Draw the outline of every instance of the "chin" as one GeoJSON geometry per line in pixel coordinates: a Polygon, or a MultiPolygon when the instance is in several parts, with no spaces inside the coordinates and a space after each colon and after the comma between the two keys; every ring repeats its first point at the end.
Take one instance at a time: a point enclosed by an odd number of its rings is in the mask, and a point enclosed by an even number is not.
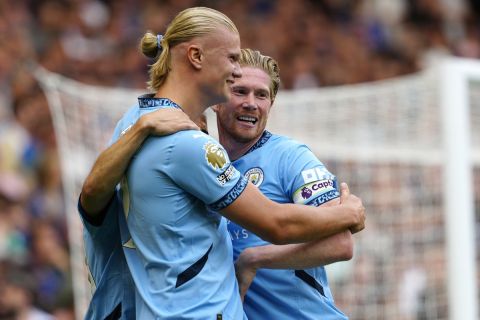
{"type": "Polygon", "coordinates": [[[237,140],[242,142],[245,143],[250,142],[259,138],[259,135],[255,133],[246,132],[240,131],[242,132],[237,132],[237,140]]]}

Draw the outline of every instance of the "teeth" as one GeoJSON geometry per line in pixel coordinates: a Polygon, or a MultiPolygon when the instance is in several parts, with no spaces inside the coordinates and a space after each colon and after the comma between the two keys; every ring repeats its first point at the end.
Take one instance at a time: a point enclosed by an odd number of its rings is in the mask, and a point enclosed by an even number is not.
{"type": "Polygon", "coordinates": [[[255,124],[256,120],[254,117],[243,116],[238,117],[239,120],[254,122],[255,124]]]}

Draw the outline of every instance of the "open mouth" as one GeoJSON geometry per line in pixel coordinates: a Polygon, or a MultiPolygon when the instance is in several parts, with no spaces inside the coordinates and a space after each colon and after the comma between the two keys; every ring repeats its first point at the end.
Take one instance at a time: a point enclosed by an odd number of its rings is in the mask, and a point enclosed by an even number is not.
{"type": "Polygon", "coordinates": [[[258,120],[257,118],[250,116],[241,116],[237,117],[237,120],[244,122],[250,123],[254,125],[255,125],[258,120]]]}

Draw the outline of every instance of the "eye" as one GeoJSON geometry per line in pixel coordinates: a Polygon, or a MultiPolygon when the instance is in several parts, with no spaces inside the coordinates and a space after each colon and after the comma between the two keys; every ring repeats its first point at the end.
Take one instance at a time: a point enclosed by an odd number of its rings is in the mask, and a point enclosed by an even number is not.
{"type": "Polygon", "coordinates": [[[263,99],[267,99],[271,97],[269,96],[268,92],[262,91],[258,92],[257,92],[256,96],[258,97],[256,98],[263,99]]]}
{"type": "Polygon", "coordinates": [[[236,87],[234,88],[232,88],[232,93],[236,95],[240,95],[239,96],[247,94],[247,90],[243,89],[245,88],[240,88],[236,87]]]}

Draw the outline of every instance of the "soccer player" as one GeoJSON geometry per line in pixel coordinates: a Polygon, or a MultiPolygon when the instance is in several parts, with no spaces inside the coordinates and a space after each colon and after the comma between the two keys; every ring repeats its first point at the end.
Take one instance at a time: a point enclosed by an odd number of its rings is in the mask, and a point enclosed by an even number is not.
{"type": "MultiPolygon", "coordinates": [[[[243,49],[239,62],[242,68],[242,77],[231,86],[232,96],[228,102],[215,106],[220,142],[225,148],[235,168],[272,200],[281,203],[295,203],[317,206],[338,201],[337,180],[306,146],[286,137],[273,134],[265,130],[269,114],[280,84],[279,69],[276,60],[249,49],[243,49]]],[[[231,221],[228,225],[232,240],[238,280],[244,301],[245,312],[250,319],[348,319],[345,315],[335,307],[334,302],[328,283],[324,265],[337,261],[351,259],[353,243],[351,231],[347,230],[321,240],[307,243],[279,246],[270,244],[254,233],[231,221]]]]}
{"type": "MultiPolygon", "coordinates": [[[[232,166],[223,148],[212,138],[197,131],[182,131],[169,136],[147,138],[133,157],[122,183],[122,199],[129,230],[120,223],[124,250],[137,290],[137,318],[188,319],[209,319],[213,317],[229,319],[244,319],[233,268],[231,243],[225,221],[217,212],[274,243],[285,243],[315,240],[350,228],[360,231],[364,226],[364,209],[359,199],[348,192],[348,187],[343,186],[342,204],[328,208],[310,208],[306,206],[280,205],[267,199],[232,166]],[[132,240],[122,235],[131,231],[132,240]]],[[[149,44],[160,45],[161,54],[151,68],[150,86],[156,94],[139,98],[139,107],[130,110],[120,122],[116,132],[127,130],[138,117],[159,108],[180,108],[192,119],[197,119],[208,106],[226,101],[230,94],[230,86],[241,75],[238,60],[240,54],[238,33],[232,22],[223,14],[207,8],[191,8],[180,13],[171,23],[162,39],[147,35],[143,40],[144,47],[149,44]]],[[[95,203],[95,188],[85,187],[80,202],[85,211],[90,212],[84,203],[95,203]]],[[[118,170],[118,166],[109,166],[114,170],[118,170]]]]}
{"type": "Polygon", "coordinates": [[[150,134],[165,135],[181,130],[194,130],[198,127],[183,112],[173,109],[161,109],[142,117],[134,124],[134,128],[124,134],[123,139],[126,143],[118,146],[122,148],[121,152],[111,152],[107,150],[98,158],[97,163],[102,164],[105,158],[111,160],[118,164],[118,173],[113,170],[106,172],[107,168],[101,165],[96,165],[95,175],[91,175],[84,185],[83,194],[87,195],[94,191],[97,198],[92,202],[88,196],[82,196],[78,207],[84,227],[83,234],[89,278],[92,289],[92,297],[84,319],[135,319],[135,292],[133,284],[124,255],[120,239],[120,231],[118,223],[118,212],[123,211],[121,204],[113,197],[115,189],[111,187],[116,185],[120,180],[128,163],[117,163],[115,157],[121,154],[131,157],[136,149],[130,148],[137,143],[141,143],[150,134]],[[95,190],[90,189],[90,183],[94,179],[96,183],[95,190]],[[84,211],[83,207],[88,208],[88,214],[84,211]],[[102,179],[96,179],[96,175],[102,176],[102,179]],[[108,202],[110,206],[106,211],[108,202]]]}

